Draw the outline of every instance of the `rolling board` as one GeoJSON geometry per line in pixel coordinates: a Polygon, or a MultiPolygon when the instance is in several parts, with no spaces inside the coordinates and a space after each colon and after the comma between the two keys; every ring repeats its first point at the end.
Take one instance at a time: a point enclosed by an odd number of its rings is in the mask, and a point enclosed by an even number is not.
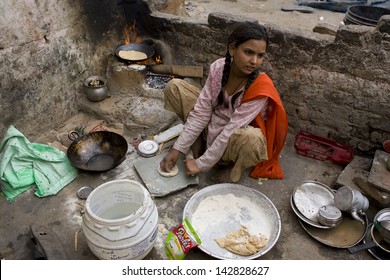
{"type": "Polygon", "coordinates": [[[177,163],[179,169],[179,173],[173,177],[164,177],[159,174],[157,170],[158,166],[166,153],[165,153],[148,158],[142,158],[138,160],[134,163],[134,166],[139,175],[152,196],[155,197],[162,197],[180,190],[192,185],[195,185],[199,183],[199,176],[193,176],[193,177],[185,175],[185,168],[183,160],[185,156],[181,155],[177,163]]]}

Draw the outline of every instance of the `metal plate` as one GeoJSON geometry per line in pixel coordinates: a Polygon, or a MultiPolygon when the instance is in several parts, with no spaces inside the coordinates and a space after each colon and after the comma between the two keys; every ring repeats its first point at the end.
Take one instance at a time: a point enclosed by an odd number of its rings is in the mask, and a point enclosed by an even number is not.
{"type": "Polygon", "coordinates": [[[269,251],[276,243],[279,237],[281,229],[281,221],[279,213],[271,200],[262,193],[254,189],[242,185],[225,183],[209,186],[201,190],[191,197],[184,208],[183,215],[183,220],[186,216],[199,235],[202,243],[199,247],[202,251],[218,259],[255,259],[260,257],[269,251]],[[267,245],[255,254],[246,256],[235,254],[221,247],[215,242],[215,238],[225,237],[229,233],[237,231],[241,225],[249,225],[250,228],[256,227],[256,231],[267,237],[268,239],[267,245]],[[214,208],[207,211],[208,215],[207,220],[202,221],[193,219],[201,202],[205,201],[208,198],[220,198],[230,197],[223,202],[216,203],[214,208]],[[239,209],[239,213],[231,209],[239,209]],[[231,203],[233,199],[234,203],[231,203]]]}
{"type": "Polygon", "coordinates": [[[328,229],[332,228],[332,227],[320,224],[319,222],[315,222],[307,218],[303,215],[302,214],[297,208],[294,203],[293,199],[293,195],[291,195],[290,200],[290,202],[292,209],[296,215],[297,215],[299,219],[312,226],[323,229],[328,229]]]}
{"type": "Polygon", "coordinates": [[[359,221],[353,219],[352,217],[345,215],[341,223],[336,227],[329,229],[322,229],[310,225],[305,223],[300,220],[300,224],[309,235],[321,243],[331,247],[340,248],[349,248],[354,246],[360,242],[365,236],[367,231],[367,226],[368,222],[366,216],[362,217],[365,221],[364,225],[359,221]]]}
{"type": "Polygon", "coordinates": [[[314,181],[303,181],[302,183],[296,186],[293,192],[293,200],[296,207],[302,215],[316,224],[319,224],[318,217],[318,212],[321,207],[327,205],[334,205],[334,193],[329,187],[324,184],[314,181]]]}

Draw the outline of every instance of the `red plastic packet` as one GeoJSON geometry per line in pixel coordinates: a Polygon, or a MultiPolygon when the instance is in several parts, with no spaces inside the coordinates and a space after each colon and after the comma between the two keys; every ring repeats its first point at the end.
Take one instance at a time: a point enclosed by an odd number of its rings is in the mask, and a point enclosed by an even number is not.
{"type": "Polygon", "coordinates": [[[187,218],[185,218],[182,224],[172,230],[168,235],[165,241],[165,249],[166,253],[171,260],[183,260],[188,253],[192,248],[196,247],[201,244],[201,240],[189,222],[187,218]]]}

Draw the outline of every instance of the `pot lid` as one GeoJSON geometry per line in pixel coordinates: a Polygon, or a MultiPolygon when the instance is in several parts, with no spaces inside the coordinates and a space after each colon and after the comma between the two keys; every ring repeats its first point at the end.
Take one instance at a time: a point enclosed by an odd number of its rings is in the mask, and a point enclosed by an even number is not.
{"type": "Polygon", "coordinates": [[[89,195],[94,189],[93,187],[89,186],[84,186],[80,188],[77,193],[77,197],[81,199],[86,199],[89,195]]]}
{"type": "Polygon", "coordinates": [[[138,146],[138,152],[143,156],[152,156],[156,154],[158,150],[159,146],[157,142],[152,140],[143,140],[138,146]]]}

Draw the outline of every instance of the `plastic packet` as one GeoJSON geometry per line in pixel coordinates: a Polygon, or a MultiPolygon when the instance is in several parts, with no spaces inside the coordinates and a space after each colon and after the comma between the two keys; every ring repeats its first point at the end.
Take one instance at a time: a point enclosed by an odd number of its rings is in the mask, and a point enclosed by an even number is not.
{"type": "Polygon", "coordinates": [[[172,230],[168,235],[165,241],[165,249],[166,253],[171,260],[183,260],[191,249],[201,244],[201,240],[191,225],[187,218],[185,218],[182,224],[172,230]]]}

